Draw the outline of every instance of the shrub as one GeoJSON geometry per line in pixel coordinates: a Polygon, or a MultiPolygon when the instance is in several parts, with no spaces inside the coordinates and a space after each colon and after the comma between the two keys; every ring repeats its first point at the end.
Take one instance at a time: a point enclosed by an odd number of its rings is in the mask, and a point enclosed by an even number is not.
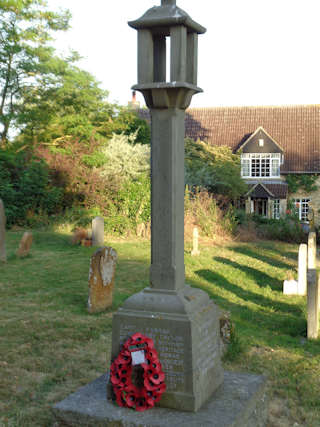
{"type": "Polygon", "coordinates": [[[256,224],[256,229],[259,236],[266,239],[277,240],[289,242],[293,242],[300,243],[304,241],[306,237],[301,225],[295,218],[289,217],[277,219],[270,219],[264,218],[257,216],[251,216],[256,224]]]}
{"type": "Polygon", "coordinates": [[[4,203],[6,211],[7,223],[10,228],[13,224],[34,226],[43,222],[40,217],[44,216],[46,223],[49,216],[56,212],[59,208],[63,192],[58,188],[52,185],[48,166],[44,160],[38,158],[30,153],[24,152],[15,153],[14,151],[0,150],[0,196],[4,203]]]}
{"type": "Polygon", "coordinates": [[[149,171],[150,167],[150,147],[146,145],[138,144],[133,145],[132,143],[137,135],[133,134],[129,136],[123,134],[119,135],[114,134],[112,138],[103,149],[102,151],[106,159],[106,163],[101,169],[100,175],[106,179],[116,176],[119,180],[130,179],[137,179],[141,174],[149,171]]]}
{"type": "Polygon", "coordinates": [[[196,142],[187,138],[185,141],[185,181],[186,185],[202,187],[212,192],[215,196],[220,195],[227,197],[230,201],[239,197],[247,191],[247,186],[243,180],[239,179],[240,175],[240,157],[232,153],[231,148],[224,146],[219,147],[215,146],[211,146],[206,143],[199,140],[196,142]]]}
{"type": "Polygon", "coordinates": [[[187,190],[185,197],[185,213],[193,218],[193,222],[199,225],[205,235],[212,237],[216,235],[226,234],[231,236],[235,231],[237,227],[237,223],[235,217],[233,207],[231,206],[223,210],[218,206],[217,202],[208,191],[191,192],[187,190]]]}

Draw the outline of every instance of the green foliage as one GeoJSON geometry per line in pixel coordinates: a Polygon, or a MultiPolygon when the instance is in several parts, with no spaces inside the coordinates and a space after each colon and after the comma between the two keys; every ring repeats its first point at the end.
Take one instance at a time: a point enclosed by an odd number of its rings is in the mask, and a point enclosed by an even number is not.
{"type": "Polygon", "coordinates": [[[123,134],[119,135],[114,134],[112,138],[103,149],[102,152],[105,156],[107,160],[101,171],[101,176],[108,180],[111,177],[118,177],[119,181],[127,178],[134,179],[138,178],[141,174],[149,171],[150,167],[150,147],[142,144],[133,144],[137,135],[135,134],[128,136],[123,134]]]}
{"type": "Polygon", "coordinates": [[[215,235],[223,233],[231,235],[235,232],[237,225],[235,218],[233,206],[229,206],[223,210],[218,206],[217,201],[213,198],[211,194],[206,191],[202,191],[194,193],[187,190],[185,194],[185,213],[191,215],[196,223],[198,224],[205,235],[211,237],[215,235]]]}
{"type": "Polygon", "coordinates": [[[145,223],[150,221],[151,215],[151,207],[150,196],[151,184],[149,175],[145,174],[141,174],[137,179],[126,179],[122,184],[116,196],[115,202],[106,219],[106,226],[109,232],[112,232],[118,234],[124,234],[131,230],[135,230],[137,225],[143,222],[145,223]]]}
{"type": "Polygon", "coordinates": [[[256,224],[256,229],[259,236],[265,239],[285,241],[286,242],[290,242],[301,243],[305,241],[306,237],[298,218],[294,215],[284,217],[286,218],[274,219],[270,219],[264,218],[258,215],[253,215],[252,218],[256,224]]]}
{"type": "Polygon", "coordinates": [[[185,139],[185,184],[193,186],[208,188],[212,193],[225,196],[231,200],[238,198],[247,191],[247,186],[244,181],[240,179],[240,160],[239,156],[232,153],[230,148],[225,146],[219,147],[211,146],[199,140],[196,142],[190,139],[185,139]]]}
{"type": "Polygon", "coordinates": [[[63,194],[60,207],[64,211],[62,222],[70,222],[75,226],[88,226],[93,216],[102,215],[105,219],[106,229],[110,232],[122,235],[134,229],[138,223],[150,221],[150,180],[148,171],[149,165],[150,147],[139,144],[133,145],[127,141],[131,138],[124,135],[115,135],[106,147],[102,146],[96,140],[92,140],[90,145],[73,142],[65,142],[63,148],[44,146],[38,148],[38,152],[47,162],[51,170],[53,185],[62,190],[63,194]]]}
{"type": "Polygon", "coordinates": [[[150,126],[146,121],[138,116],[137,112],[127,107],[121,107],[118,116],[117,116],[115,133],[119,134],[123,133],[125,135],[129,136],[134,134],[136,137],[133,143],[146,144],[150,144],[151,135],[150,126]]]}
{"type": "Polygon", "coordinates": [[[69,12],[56,13],[46,10],[46,1],[36,0],[0,0],[0,32],[1,36],[0,53],[0,137],[2,146],[7,145],[9,133],[12,127],[16,126],[20,119],[22,99],[26,92],[33,91],[38,85],[38,80],[52,72],[55,64],[51,61],[53,50],[49,45],[52,31],[67,30],[70,16],[69,12]]]}
{"type": "Polygon", "coordinates": [[[288,174],[286,177],[286,181],[288,184],[288,189],[290,193],[296,193],[300,188],[308,193],[309,193],[317,190],[318,186],[317,188],[316,182],[318,178],[318,175],[314,174],[288,174]]]}
{"type": "Polygon", "coordinates": [[[5,150],[0,150],[0,197],[3,201],[6,209],[7,223],[9,227],[15,224],[21,224],[36,225],[40,217],[46,218],[51,215],[59,211],[59,207],[62,197],[62,190],[51,185],[48,167],[44,161],[34,156],[29,156],[24,152],[16,153],[5,150]]]}

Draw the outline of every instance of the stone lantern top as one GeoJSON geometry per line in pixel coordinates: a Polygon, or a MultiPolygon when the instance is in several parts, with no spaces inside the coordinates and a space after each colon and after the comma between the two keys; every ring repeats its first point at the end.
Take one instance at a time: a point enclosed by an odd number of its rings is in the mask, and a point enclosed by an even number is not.
{"type": "Polygon", "coordinates": [[[201,34],[205,33],[206,29],[196,22],[192,20],[190,16],[183,10],[176,6],[176,0],[161,0],[161,6],[155,6],[148,10],[142,17],[137,20],[128,22],[129,26],[138,30],[145,29],[149,29],[156,33],[167,35],[169,35],[169,27],[179,25],[183,25],[187,28],[187,32],[201,34]]]}

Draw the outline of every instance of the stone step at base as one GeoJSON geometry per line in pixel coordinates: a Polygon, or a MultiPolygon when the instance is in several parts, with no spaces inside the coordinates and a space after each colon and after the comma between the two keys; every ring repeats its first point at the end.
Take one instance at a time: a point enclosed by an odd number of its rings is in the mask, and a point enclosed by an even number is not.
{"type": "Polygon", "coordinates": [[[52,407],[53,412],[60,425],[95,427],[109,426],[126,427],[166,427],[170,426],[181,427],[265,427],[267,423],[268,404],[266,394],[266,380],[264,376],[224,371],[224,382],[203,407],[197,412],[184,412],[163,408],[154,408],[141,413],[125,408],[121,408],[106,398],[107,373],[80,389],[52,407]]]}

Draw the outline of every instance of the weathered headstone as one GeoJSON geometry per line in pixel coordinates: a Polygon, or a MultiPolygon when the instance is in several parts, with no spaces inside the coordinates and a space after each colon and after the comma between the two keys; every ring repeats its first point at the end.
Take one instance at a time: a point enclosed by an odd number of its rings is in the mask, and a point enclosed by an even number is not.
{"type": "Polygon", "coordinates": [[[305,244],[300,244],[299,248],[298,259],[298,294],[301,295],[306,295],[307,293],[307,245],[305,244]]]}
{"type": "Polygon", "coordinates": [[[319,335],[319,300],[320,296],[319,294],[320,290],[319,285],[319,278],[316,269],[308,269],[307,280],[307,288],[308,286],[307,293],[307,335],[308,339],[317,339],[319,335]]]}
{"type": "Polygon", "coordinates": [[[91,258],[89,274],[89,287],[88,310],[91,313],[102,311],[112,306],[113,288],[114,288],[115,274],[117,255],[116,251],[110,247],[102,247],[95,252],[91,258]]]}
{"type": "Polygon", "coordinates": [[[194,256],[200,255],[200,252],[198,248],[198,239],[199,235],[197,227],[194,227],[193,232],[193,248],[191,252],[191,255],[194,256]]]}
{"type": "Polygon", "coordinates": [[[25,232],[22,237],[20,242],[19,247],[16,254],[20,257],[24,257],[28,255],[30,251],[33,239],[33,236],[31,232],[25,232]]]}
{"type": "Polygon", "coordinates": [[[5,233],[6,219],[3,201],[0,198],[0,261],[2,262],[6,262],[7,258],[6,257],[5,236],[5,233]]]}
{"type": "Polygon", "coordinates": [[[97,216],[99,217],[95,217],[92,221],[92,245],[95,246],[103,246],[104,244],[104,221],[103,217],[97,216]]]}
{"type": "Polygon", "coordinates": [[[308,236],[308,269],[315,269],[316,267],[316,233],[314,232],[310,232],[308,236]]]}

